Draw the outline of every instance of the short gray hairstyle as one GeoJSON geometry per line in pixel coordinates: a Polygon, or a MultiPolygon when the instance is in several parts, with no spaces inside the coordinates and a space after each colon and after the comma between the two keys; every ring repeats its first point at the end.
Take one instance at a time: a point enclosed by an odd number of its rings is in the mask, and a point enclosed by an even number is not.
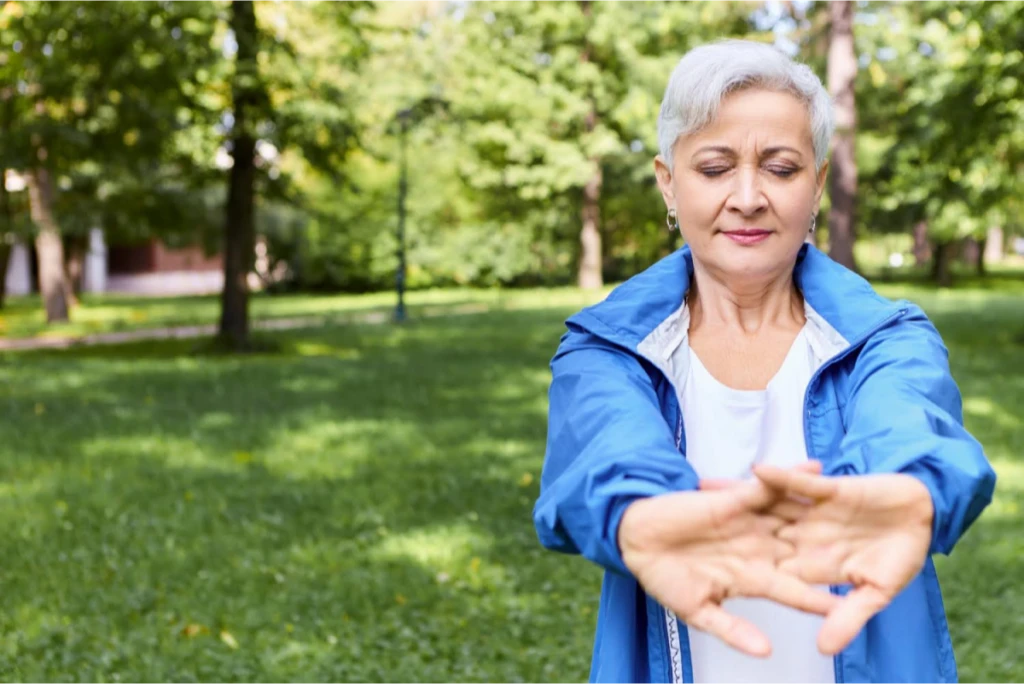
{"type": "Polygon", "coordinates": [[[733,92],[752,87],[758,87],[791,93],[803,101],[808,108],[816,167],[819,171],[826,159],[835,125],[831,99],[820,80],[808,66],[794,61],[778,49],[767,44],[744,40],[725,40],[692,49],[684,55],[672,73],[661,105],[657,128],[659,149],[670,170],[674,170],[673,161],[673,147],[679,138],[699,131],[713,120],[724,97],[733,92]]]}

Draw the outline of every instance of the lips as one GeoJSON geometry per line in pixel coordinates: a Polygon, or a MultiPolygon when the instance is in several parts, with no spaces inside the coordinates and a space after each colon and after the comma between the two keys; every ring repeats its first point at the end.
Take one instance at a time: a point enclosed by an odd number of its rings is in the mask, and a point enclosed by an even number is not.
{"type": "Polygon", "coordinates": [[[729,231],[722,231],[724,235],[739,244],[746,245],[750,245],[758,243],[768,238],[772,233],[772,231],[761,229],[746,228],[729,231]]]}

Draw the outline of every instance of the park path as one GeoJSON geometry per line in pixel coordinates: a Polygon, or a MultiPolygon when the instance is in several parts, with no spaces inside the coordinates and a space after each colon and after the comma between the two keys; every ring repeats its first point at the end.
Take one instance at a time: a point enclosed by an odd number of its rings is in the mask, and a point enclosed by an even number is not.
{"type": "MultiPolygon", "coordinates": [[[[145,340],[188,339],[215,335],[217,327],[214,323],[204,325],[176,326],[80,335],[44,336],[10,339],[0,339],[0,352],[5,351],[48,349],[64,349],[83,346],[120,344],[145,340]]],[[[371,311],[370,312],[266,319],[252,321],[252,327],[256,330],[286,330],[317,327],[328,325],[363,324],[382,324],[392,320],[393,311],[371,311]]],[[[472,303],[454,306],[425,306],[416,311],[415,318],[428,318],[452,315],[461,315],[485,312],[491,308],[483,304],[472,303]]]]}

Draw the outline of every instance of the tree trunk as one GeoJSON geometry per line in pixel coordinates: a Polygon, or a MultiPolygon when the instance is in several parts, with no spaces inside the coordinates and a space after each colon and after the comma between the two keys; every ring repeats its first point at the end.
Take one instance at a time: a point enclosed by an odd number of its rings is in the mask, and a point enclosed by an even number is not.
{"type": "Polygon", "coordinates": [[[1004,257],[1004,236],[1002,228],[998,226],[993,226],[987,229],[984,245],[985,245],[982,258],[989,263],[999,263],[1004,257]]]}
{"type": "MultiPolygon", "coordinates": [[[[603,181],[603,175],[600,158],[592,156],[593,174],[584,187],[581,215],[581,228],[580,241],[581,249],[578,270],[578,284],[581,289],[592,290],[601,288],[603,284],[603,275],[602,238],[600,230],[600,200],[603,181]]],[[[595,103],[592,97],[587,97],[590,101],[590,110],[587,114],[585,122],[585,130],[589,133],[593,131],[599,121],[595,103]]],[[[584,0],[579,4],[586,21],[586,30],[590,29],[591,4],[588,0],[584,0]]],[[[586,36],[580,60],[584,64],[590,61],[590,47],[586,36]]]]}
{"type": "Polygon", "coordinates": [[[49,171],[41,166],[31,170],[27,177],[27,184],[29,193],[31,218],[37,229],[37,236],[35,242],[38,259],[38,269],[39,289],[43,299],[48,323],[69,321],[69,290],[64,270],[64,252],[60,232],[53,213],[53,190],[49,171]]]}
{"type": "Polygon", "coordinates": [[[0,232],[0,311],[4,306],[6,291],[6,277],[12,246],[6,240],[6,235],[0,232]]]}
{"type": "Polygon", "coordinates": [[[986,258],[987,242],[988,236],[986,235],[977,241],[977,248],[976,263],[977,275],[982,277],[987,274],[986,267],[986,258]]]}
{"type": "Polygon", "coordinates": [[[6,186],[6,169],[0,167],[0,310],[4,305],[6,290],[6,276],[12,248],[12,244],[8,241],[11,235],[12,221],[12,214],[9,195],[6,186]]]}
{"type": "Polygon", "coordinates": [[[934,257],[932,275],[934,280],[939,286],[946,287],[952,286],[952,264],[954,253],[953,242],[941,242],[936,244],[934,251],[934,257]]]}
{"type": "Polygon", "coordinates": [[[72,307],[77,306],[82,287],[82,282],[84,270],[84,262],[86,246],[80,237],[71,237],[66,240],[65,251],[65,277],[67,281],[70,297],[70,303],[72,307]]]}
{"type": "Polygon", "coordinates": [[[830,255],[834,260],[850,269],[856,270],[853,247],[855,240],[855,201],[857,185],[857,169],[855,155],[856,114],[855,109],[854,82],[857,71],[857,60],[854,46],[853,25],[854,3],[849,0],[840,0],[829,4],[831,22],[827,74],[829,92],[835,101],[836,131],[830,174],[831,208],[828,221],[830,241],[830,255]]]}
{"type": "Polygon", "coordinates": [[[930,244],[928,240],[928,224],[924,221],[920,221],[913,226],[913,252],[916,264],[921,267],[930,261],[932,256],[930,244]]]}
{"type": "MultiPolygon", "coordinates": [[[[12,238],[13,214],[10,203],[10,197],[6,187],[6,168],[0,167],[0,221],[3,225],[0,225],[0,310],[4,305],[6,294],[6,277],[12,248],[12,244],[8,240],[12,238]]],[[[11,121],[13,117],[13,89],[9,86],[0,90],[0,100],[3,104],[0,110],[0,135],[9,136],[11,128],[11,121]]]]}
{"type": "Polygon", "coordinates": [[[599,165],[594,174],[585,186],[584,191],[582,211],[581,250],[578,283],[580,288],[593,290],[601,288],[603,284],[602,263],[602,242],[599,226],[600,213],[599,202],[603,176],[599,165]]]}
{"type": "Polygon", "coordinates": [[[979,249],[977,240],[970,237],[965,239],[960,243],[959,256],[965,266],[976,266],[979,255],[979,249]]]}
{"type": "Polygon", "coordinates": [[[254,260],[254,223],[255,139],[252,132],[254,112],[258,99],[256,51],[257,29],[253,3],[246,0],[233,0],[231,7],[231,25],[237,42],[236,69],[232,85],[234,120],[231,142],[232,166],[230,170],[226,211],[223,255],[224,263],[224,282],[221,301],[221,316],[219,326],[219,338],[229,349],[244,350],[249,345],[249,293],[247,277],[254,260]]]}

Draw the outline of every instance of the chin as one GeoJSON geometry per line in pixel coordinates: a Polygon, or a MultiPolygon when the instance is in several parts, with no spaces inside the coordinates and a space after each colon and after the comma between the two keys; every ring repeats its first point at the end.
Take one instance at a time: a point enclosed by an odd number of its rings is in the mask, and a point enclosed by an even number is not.
{"type": "Polygon", "coordinates": [[[781,250],[778,245],[763,245],[766,248],[733,246],[725,250],[718,250],[711,262],[724,277],[747,281],[777,277],[780,272],[790,270],[794,267],[799,248],[795,250],[781,250]]]}

